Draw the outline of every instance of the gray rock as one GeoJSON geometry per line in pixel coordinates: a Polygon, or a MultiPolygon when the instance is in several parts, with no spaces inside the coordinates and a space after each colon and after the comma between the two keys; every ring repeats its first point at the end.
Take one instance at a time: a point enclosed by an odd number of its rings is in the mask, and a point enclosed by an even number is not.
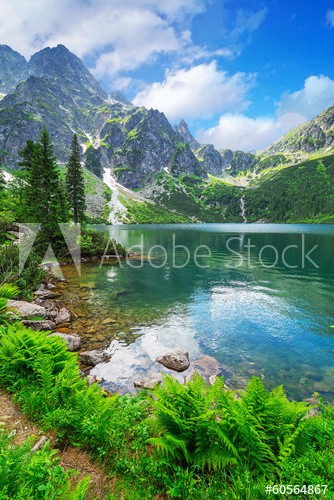
{"type": "Polygon", "coordinates": [[[40,289],[34,293],[39,298],[43,299],[43,300],[56,298],[56,297],[60,295],[50,290],[40,289]]]}
{"type": "Polygon", "coordinates": [[[142,379],[138,379],[134,380],[134,387],[138,388],[147,389],[153,390],[156,385],[161,384],[162,380],[162,376],[160,373],[156,373],[142,379]]]}
{"type": "Polygon", "coordinates": [[[95,375],[90,375],[90,374],[86,377],[88,387],[89,386],[90,386],[94,383],[99,383],[103,381],[103,378],[100,378],[95,375]]]}
{"type": "Polygon", "coordinates": [[[55,285],[51,283],[48,283],[47,285],[47,289],[50,290],[54,289],[55,287],[55,285]]]}
{"type": "Polygon", "coordinates": [[[207,355],[203,355],[194,361],[193,366],[195,370],[209,382],[210,378],[214,376],[218,376],[222,374],[224,370],[224,366],[211,356],[207,355]]]}
{"type": "Polygon", "coordinates": [[[47,320],[36,321],[32,320],[23,320],[23,323],[25,326],[37,331],[46,331],[53,330],[56,326],[54,322],[47,320]]]}
{"type": "Polygon", "coordinates": [[[46,310],[45,308],[34,303],[31,303],[24,301],[8,300],[8,308],[16,313],[23,318],[28,318],[34,316],[40,316],[44,318],[46,315],[46,310]]]}
{"type": "Polygon", "coordinates": [[[49,438],[45,436],[42,436],[38,442],[33,446],[32,451],[35,452],[36,452],[42,449],[46,444],[49,440],[49,438]]]}
{"type": "Polygon", "coordinates": [[[182,348],[181,348],[168,352],[161,356],[157,357],[155,361],[170,369],[180,372],[185,371],[189,367],[190,363],[189,358],[189,354],[187,350],[182,348]]]}
{"type": "Polygon", "coordinates": [[[68,347],[69,351],[74,352],[72,351],[77,351],[80,349],[81,345],[81,341],[80,337],[76,334],[66,334],[59,332],[54,332],[49,335],[50,336],[56,336],[64,340],[68,347]]]}
{"type": "Polygon", "coordinates": [[[59,312],[55,318],[55,323],[57,324],[66,323],[70,321],[71,319],[71,315],[69,311],[64,307],[59,311],[59,312]]]}
{"type": "Polygon", "coordinates": [[[82,363],[88,366],[94,366],[100,363],[106,362],[110,359],[110,355],[103,351],[97,350],[94,350],[90,351],[85,351],[81,353],[80,354],[80,359],[82,363]]]}
{"type": "Polygon", "coordinates": [[[318,408],[310,408],[312,409],[308,410],[304,417],[304,419],[307,419],[318,416],[320,413],[320,409],[318,408]]]}
{"type": "Polygon", "coordinates": [[[192,369],[184,378],[184,383],[186,383],[190,382],[195,375],[195,374],[199,374],[198,373],[196,370],[192,369]]]}

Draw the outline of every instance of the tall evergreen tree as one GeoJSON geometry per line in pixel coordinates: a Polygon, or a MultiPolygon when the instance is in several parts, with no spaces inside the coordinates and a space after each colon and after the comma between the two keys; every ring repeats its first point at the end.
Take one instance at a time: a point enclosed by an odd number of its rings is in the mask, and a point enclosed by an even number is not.
{"type": "Polygon", "coordinates": [[[83,170],[81,166],[80,150],[80,146],[76,135],[74,135],[72,140],[71,149],[71,153],[67,167],[66,182],[66,190],[70,209],[75,223],[83,222],[85,218],[85,211],[86,207],[85,202],[84,183],[83,170]]]}
{"type": "Polygon", "coordinates": [[[33,140],[27,140],[25,145],[23,149],[22,150],[18,152],[18,154],[21,159],[18,163],[18,165],[20,168],[19,173],[19,177],[25,179],[27,178],[32,167],[32,157],[34,152],[35,144],[33,140]]]}
{"type": "Polygon", "coordinates": [[[39,142],[35,143],[31,141],[27,141],[25,148],[21,151],[20,155],[22,159],[21,166],[25,167],[27,172],[26,177],[27,184],[25,190],[25,201],[27,218],[29,222],[37,222],[41,224],[42,234],[40,241],[49,242],[53,245],[62,239],[61,233],[58,224],[69,220],[66,200],[63,187],[60,180],[55,156],[53,146],[47,129],[43,127],[40,136],[39,142]]]}

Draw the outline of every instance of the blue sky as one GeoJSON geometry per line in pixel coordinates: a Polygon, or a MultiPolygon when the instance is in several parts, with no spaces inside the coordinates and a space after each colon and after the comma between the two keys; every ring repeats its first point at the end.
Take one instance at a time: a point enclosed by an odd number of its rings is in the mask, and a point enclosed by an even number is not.
{"type": "Polygon", "coordinates": [[[35,0],[29,3],[24,0],[0,0],[0,43],[6,43],[27,57],[44,47],[62,43],[79,56],[108,90],[119,89],[137,105],[156,108],[164,112],[173,124],[184,118],[195,136],[202,142],[213,143],[216,147],[249,150],[262,149],[291,128],[304,122],[334,103],[334,69],[332,52],[334,47],[334,1],[288,0],[167,0],[57,0],[35,0]]]}

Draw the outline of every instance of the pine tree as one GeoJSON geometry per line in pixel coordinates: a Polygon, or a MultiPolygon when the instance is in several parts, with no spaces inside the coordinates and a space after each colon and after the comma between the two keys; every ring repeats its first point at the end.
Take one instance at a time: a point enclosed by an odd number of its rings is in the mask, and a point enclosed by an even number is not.
{"type": "Polygon", "coordinates": [[[68,200],[74,223],[83,222],[85,218],[85,211],[86,207],[85,203],[84,182],[83,172],[80,159],[80,147],[76,135],[74,135],[72,140],[71,149],[71,153],[67,167],[66,182],[66,187],[68,200]]]}
{"type": "Polygon", "coordinates": [[[63,241],[59,227],[59,223],[66,222],[69,220],[66,200],[63,187],[59,177],[56,159],[52,143],[47,129],[43,127],[40,136],[39,142],[27,141],[26,146],[20,153],[22,159],[21,166],[25,167],[27,172],[26,177],[27,183],[24,196],[27,218],[29,222],[37,222],[41,224],[41,234],[40,241],[45,243],[50,243],[57,246],[58,240],[60,245],[63,245],[63,241]]]}

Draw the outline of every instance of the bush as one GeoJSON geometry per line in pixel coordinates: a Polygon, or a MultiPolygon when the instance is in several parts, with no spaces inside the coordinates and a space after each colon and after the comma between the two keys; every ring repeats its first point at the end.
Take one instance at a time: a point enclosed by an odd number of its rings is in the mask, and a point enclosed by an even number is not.
{"type": "Polygon", "coordinates": [[[106,252],[113,255],[116,251],[118,256],[126,256],[126,250],[123,246],[112,239],[108,239],[108,237],[103,233],[94,229],[83,229],[81,235],[80,242],[81,248],[81,252],[82,256],[98,256],[102,255],[106,252]]]}
{"type": "Polygon", "coordinates": [[[14,283],[21,291],[21,295],[29,296],[32,291],[37,289],[45,275],[45,271],[39,268],[39,266],[42,260],[33,250],[30,252],[24,267],[23,271],[19,274],[19,246],[13,243],[11,243],[0,246],[0,283],[14,283]]]}
{"type": "Polygon", "coordinates": [[[288,401],[282,389],[278,388],[268,393],[264,388],[260,379],[254,378],[250,381],[241,399],[236,401],[232,392],[225,389],[223,379],[217,379],[213,386],[207,386],[200,376],[196,376],[186,385],[180,384],[171,377],[165,377],[163,386],[155,388],[156,399],[153,404],[155,418],[153,422],[153,429],[158,435],[149,441],[176,463],[186,466],[195,465],[201,470],[223,470],[232,471],[237,466],[269,476],[276,473],[281,462],[295,452],[295,447],[300,431],[303,427],[302,418],[306,412],[306,404],[288,401]]]}
{"type": "Polygon", "coordinates": [[[43,449],[34,453],[31,449],[32,445],[32,439],[26,440],[22,446],[14,446],[11,439],[4,431],[0,429],[0,500],[47,500],[53,499],[62,500],[85,500],[89,486],[89,476],[78,482],[75,487],[71,484],[75,474],[75,470],[64,471],[58,464],[60,459],[55,456],[58,451],[50,449],[48,442],[43,449]]]}
{"type": "Polygon", "coordinates": [[[21,324],[9,325],[0,342],[0,384],[14,394],[28,416],[38,421],[45,428],[51,428],[74,443],[79,443],[91,450],[99,457],[106,457],[117,464],[117,458],[128,453],[128,438],[136,435],[136,421],[144,420],[146,403],[137,397],[123,397],[116,395],[106,399],[100,387],[96,383],[87,388],[87,380],[81,376],[77,360],[77,355],[69,352],[65,343],[59,337],[49,337],[47,332],[38,332],[24,328],[21,324]]]}
{"type": "Polygon", "coordinates": [[[281,386],[267,393],[260,379],[253,378],[240,398],[225,388],[222,379],[217,379],[213,386],[207,386],[200,376],[196,376],[187,384],[181,384],[172,377],[165,377],[163,385],[154,388],[153,399],[143,392],[135,396],[105,395],[98,384],[89,387],[80,374],[77,355],[68,351],[64,342],[59,337],[49,337],[47,332],[35,332],[16,323],[2,330],[0,341],[0,384],[13,393],[26,414],[37,421],[45,429],[53,429],[59,437],[89,450],[121,478],[117,485],[125,499],[151,498],[158,493],[166,493],[171,498],[195,500],[228,498],[249,500],[266,498],[265,485],[269,482],[276,484],[327,484],[333,489],[334,412],[332,407],[323,405],[322,414],[316,418],[303,419],[307,408],[306,403],[291,402],[286,397],[281,386]]]}

